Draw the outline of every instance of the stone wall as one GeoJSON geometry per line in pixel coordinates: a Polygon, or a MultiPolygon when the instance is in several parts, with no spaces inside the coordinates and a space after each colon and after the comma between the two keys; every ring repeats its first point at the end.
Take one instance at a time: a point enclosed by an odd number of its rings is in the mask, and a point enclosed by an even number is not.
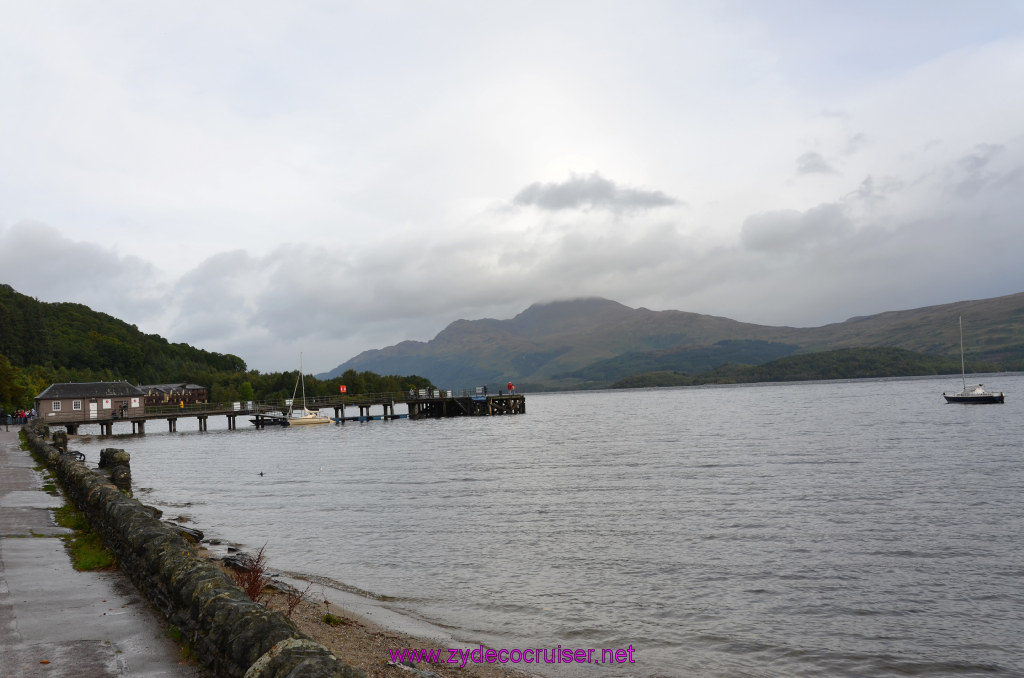
{"type": "Polygon", "coordinates": [[[337,660],[330,651],[304,634],[285,616],[252,601],[221,569],[197,553],[194,546],[175,530],[161,522],[153,511],[116,488],[107,475],[89,468],[66,449],[66,443],[59,449],[47,441],[48,433],[46,425],[38,421],[23,428],[33,453],[55,471],[69,498],[82,511],[138,589],[176,626],[194,649],[201,662],[224,678],[355,678],[363,673],[337,660]]]}

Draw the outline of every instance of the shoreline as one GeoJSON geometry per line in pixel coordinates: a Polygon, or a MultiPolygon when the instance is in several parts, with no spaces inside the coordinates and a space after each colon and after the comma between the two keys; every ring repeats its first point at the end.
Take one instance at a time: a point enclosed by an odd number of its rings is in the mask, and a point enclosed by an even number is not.
{"type": "MultiPolygon", "coordinates": [[[[310,588],[307,598],[318,603],[328,600],[325,612],[343,611],[345,616],[367,624],[378,626],[385,630],[434,643],[445,643],[451,647],[475,647],[456,639],[443,627],[390,608],[371,597],[345,590],[319,580],[311,575],[277,570],[268,564],[267,571],[271,580],[271,587],[277,581],[301,591],[309,584],[310,588]]],[[[222,542],[217,544],[199,543],[199,548],[210,559],[219,563],[229,554],[227,544],[222,542]]],[[[229,548],[242,549],[240,545],[233,545],[229,548]]]]}
{"type": "MultiPolygon", "coordinates": [[[[542,674],[530,672],[520,668],[524,664],[500,663],[449,663],[450,655],[446,648],[477,649],[481,644],[472,645],[455,639],[443,628],[390,609],[370,599],[301,577],[278,572],[268,566],[268,572],[274,573],[267,588],[268,596],[264,604],[269,608],[287,616],[288,599],[283,587],[291,587],[301,592],[308,583],[310,588],[289,617],[302,631],[327,648],[341,661],[364,672],[368,678],[410,678],[410,676],[452,678],[542,678],[542,674]],[[394,664],[390,651],[404,649],[440,650],[440,662],[423,661],[399,666],[394,664]],[[327,613],[340,620],[339,624],[329,624],[322,620],[327,613]]],[[[199,544],[200,553],[229,573],[230,569],[222,560],[224,554],[206,544],[199,544]]]]}

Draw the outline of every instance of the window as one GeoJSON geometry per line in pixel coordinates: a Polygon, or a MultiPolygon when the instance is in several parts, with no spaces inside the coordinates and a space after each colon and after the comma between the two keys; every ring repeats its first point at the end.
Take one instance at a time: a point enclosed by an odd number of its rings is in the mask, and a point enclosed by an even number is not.
{"type": "Polygon", "coordinates": [[[80,400],[74,400],[72,404],[72,409],[76,411],[78,411],[82,410],[82,401],[80,400]]]}
{"type": "Polygon", "coordinates": [[[61,401],[55,400],[56,401],[52,401],[52,411],[57,412],[61,411],[61,401]]]}

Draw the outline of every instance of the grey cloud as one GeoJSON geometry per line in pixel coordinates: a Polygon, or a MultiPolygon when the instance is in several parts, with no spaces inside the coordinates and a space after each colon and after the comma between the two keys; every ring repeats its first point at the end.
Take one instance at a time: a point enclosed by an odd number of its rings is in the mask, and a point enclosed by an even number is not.
{"type": "Polygon", "coordinates": [[[1006,149],[1002,145],[979,144],[969,153],[960,158],[956,164],[961,176],[956,183],[955,190],[962,196],[969,197],[982,191],[992,184],[1000,181],[1001,177],[1000,172],[992,167],[997,159],[1006,149]]]}
{"type": "Polygon", "coordinates": [[[6,282],[23,294],[29,294],[45,301],[76,301],[123,319],[134,318],[133,322],[158,316],[164,307],[159,298],[164,292],[156,270],[151,264],[137,257],[119,255],[115,249],[92,243],[73,241],[51,226],[42,222],[25,220],[6,228],[0,227],[0,282],[6,282]]]}
{"type": "Polygon", "coordinates": [[[643,210],[680,204],[678,200],[660,191],[650,191],[621,187],[595,172],[589,175],[572,175],[569,180],[561,183],[546,183],[536,182],[525,187],[514,197],[513,204],[521,206],[533,206],[546,210],[584,209],[595,208],[622,211],[643,210]]]}
{"type": "Polygon", "coordinates": [[[797,173],[802,175],[809,174],[836,174],[838,173],[826,160],[821,154],[813,151],[809,151],[804,153],[797,158],[797,173]]]}
{"type": "Polygon", "coordinates": [[[959,166],[968,173],[975,173],[985,168],[992,160],[996,156],[1005,149],[1002,145],[978,144],[972,152],[962,157],[958,162],[959,166]]]}
{"type": "Polygon", "coordinates": [[[852,155],[868,144],[867,137],[862,133],[856,133],[848,138],[845,149],[845,155],[852,155]]]}
{"type": "Polygon", "coordinates": [[[747,218],[741,229],[742,242],[746,248],[753,251],[770,252],[795,252],[807,249],[822,241],[834,240],[852,230],[852,225],[842,205],[833,203],[820,205],[805,212],[794,210],[783,210],[760,213],[747,218]]]}
{"type": "Polygon", "coordinates": [[[595,294],[615,297],[616,291],[632,288],[631,292],[645,286],[657,285],[659,276],[680,263],[685,251],[684,241],[673,226],[665,224],[639,227],[628,237],[621,233],[603,233],[588,231],[569,234],[538,263],[535,270],[538,277],[548,280],[561,280],[563,288],[582,282],[593,289],[605,287],[595,294]]]}
{"type": "Polygon", "coordinates": [[[858,188],[845,196],[845,200],[852,202],[859,202],[868,207],[872,207],[887,199],[887,197],[903,188],[903,182],[893,177],[884,177],[878,180],[869,175],[861,183],[858,188]]]}
{"type": "Polygon", "coordinates": [[[1002,189],[1011,189],[1018,190],[1024,187],[1024,166],[1018,166],[1007,172],[994,181],[995,188],[1002,189]]]}
{"type": "Polygon", "coordinates": [[[175,286],[173,296],[177,311],[173,326],[176,333],[189,337],[191,342],[215,341],[227,336],[232,336],[240,328],[249,326],[247,302],[252,290],[247,282],[258,268],[254,259],[241,250],[214,254],[183,274],[180,280],[175,286]]]}

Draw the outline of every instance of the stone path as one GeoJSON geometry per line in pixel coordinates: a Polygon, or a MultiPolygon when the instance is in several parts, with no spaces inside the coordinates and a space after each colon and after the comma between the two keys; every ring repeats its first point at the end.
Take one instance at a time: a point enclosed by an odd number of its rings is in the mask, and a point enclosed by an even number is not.
{"type": "Polygon", "coordinates": [[[55,525],[49,509],[60,506],[64,500],[42,491],[42,476],[28,452],[19,449],[18,427],[0,427],[0,678],[33,678],[37,676],[77,678],[104,678],[112,676],[187,678],[209,678],[210,674],[199,667],[181,662],[179,646],[166,635],[166,626],[155,611],[121,572],[79,572],[74,570],[59,535],[68,531],[55,525]]]}

